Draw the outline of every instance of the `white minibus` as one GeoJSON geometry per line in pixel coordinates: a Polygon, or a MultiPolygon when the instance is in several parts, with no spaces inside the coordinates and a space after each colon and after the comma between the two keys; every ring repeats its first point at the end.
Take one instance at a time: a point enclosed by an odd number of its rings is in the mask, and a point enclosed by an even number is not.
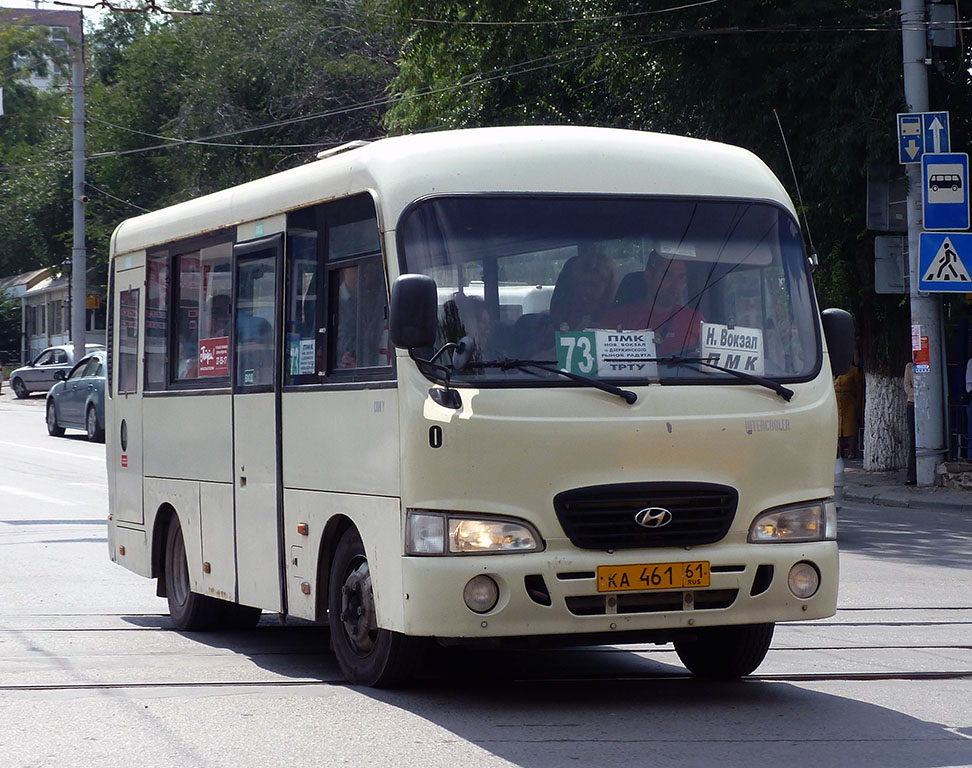
{"type": "Polygon", "coordinates": [[[776,622],[822,618],[835,613],[838,579],[834,477],[837,417],[832,377],[849,366],[854,325],[842,310],[818,311],[796,212],[779,181],[753,153],[717,143],[635,131],[574,127],[519,127],[465,130],[398,137],[335,149],[300,167],[131,219],[114,231],[111,250],[107,438],[111,560],[156,582],[179,631],[253,626],[263,611],[328,623],[336,660],[350,681],[371,685],[397,684],[416,672],[421,654],[437,643],[671,643],[690,672],[715,679],[752,673],[767,652],[776,622]]]}

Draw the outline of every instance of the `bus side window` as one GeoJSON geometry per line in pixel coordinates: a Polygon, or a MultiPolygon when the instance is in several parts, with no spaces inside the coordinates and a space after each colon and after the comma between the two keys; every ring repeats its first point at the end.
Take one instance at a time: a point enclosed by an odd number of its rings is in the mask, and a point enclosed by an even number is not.
{"type": "Polygon", "coordinates": [[[330,288],[331,324],[335,342],[332,350],[331,369],[346,369],[376,367],[390,365],[390,352],[387,337],[387,302],[384,276],[380,256],[370,256],[353,265],[330,270],[330,288]]]}
{"type": "Polygon", "coordinates": [[[176,342],[174,380],[182,381],[204,378],[224,377],[228,375],[228,354],[230,319],[231,278],[230,273],[232,243],[226,242],[181,255],[176,260],[175,280],[177,288],[175,322],[173,332],[176,342]],[[200,349],[206,353],[200,361],[200,349]]]}
{"type": "Polygon", "coordinates": [[[145,317],[145,389],[150,390],[164,390],[168,382],[169,284],[169,261],[167,252],[149,256],[147,260],[147,279],[145,317]]]}
{"type": "Polygon", "coordinates": [[[326,273],[328,332],[328,373],[391,366],[391,358],[387,324],[387,291],[381,253],[380,235],[374,203],[369,194],[360,194],[326,204],[325,213],[327,233],[326,273]]]}
{"type": "Polygon", "coordinates": [[[139,290],[136,288],[119,292],[119,303],[118,378],[118,393],[134,393],[137,389],[137,356],[138,334],[139,290]]]}
{"type": "Polygon", "coordinates": [[[320,262],[322,252],[323,206],[319,205],[289,213],[287,218],[286,273],[285,347],[284,384],[289,385],[313,384],[319,382],[324,370],[323,351],[325,346],[324,341],[322,310],[324,302],[318,298],[321,275],[320,262]]]}

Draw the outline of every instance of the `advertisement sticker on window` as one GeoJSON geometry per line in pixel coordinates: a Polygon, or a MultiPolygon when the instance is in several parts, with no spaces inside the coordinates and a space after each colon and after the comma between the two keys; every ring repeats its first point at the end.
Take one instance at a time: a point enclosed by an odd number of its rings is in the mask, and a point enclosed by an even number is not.
{"type": "Polygon", "coordinates": [[[229,340],[227,336],[199,340],[198,351],[198,377],[228,376],[229,372],[228,368],[229,352],[229,340]]]}

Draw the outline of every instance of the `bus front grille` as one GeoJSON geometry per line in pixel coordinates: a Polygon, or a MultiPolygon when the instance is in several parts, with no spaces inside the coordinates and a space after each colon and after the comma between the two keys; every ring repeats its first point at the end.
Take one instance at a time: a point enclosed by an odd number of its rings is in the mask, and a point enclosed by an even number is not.
{"type": "Polygon", "coordinates": [[[584,549],[620,549],[702,545],[717,542],[725,536],[731,526],[737,506],[738,494],[734,488],[710,483],[656,482],[593,486],[565,491],[554,497],[555,512],[566,535],[576,547],[584,549]],[[654,520],[645,520],[645,510],[653,510],[649,515],[654,520]],[[668,511],[669,516],[656,510],[668,511]]]}

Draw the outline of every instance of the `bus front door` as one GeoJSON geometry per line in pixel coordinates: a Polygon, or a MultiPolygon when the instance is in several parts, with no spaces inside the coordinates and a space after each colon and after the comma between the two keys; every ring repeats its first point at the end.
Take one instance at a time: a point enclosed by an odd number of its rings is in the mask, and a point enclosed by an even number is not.
{"type": "Polygon", "coordinates": [[[240,603],[280,612],[287,610],[282,593],[281,512],[279,402],[280,384],[278,358],[280,318],[280,283],[283,246],[281,234],[240,244],[234,246],[235,294],[234,301],[233,384],[235,543],[236,548],[238,599],[240,603]]]}

